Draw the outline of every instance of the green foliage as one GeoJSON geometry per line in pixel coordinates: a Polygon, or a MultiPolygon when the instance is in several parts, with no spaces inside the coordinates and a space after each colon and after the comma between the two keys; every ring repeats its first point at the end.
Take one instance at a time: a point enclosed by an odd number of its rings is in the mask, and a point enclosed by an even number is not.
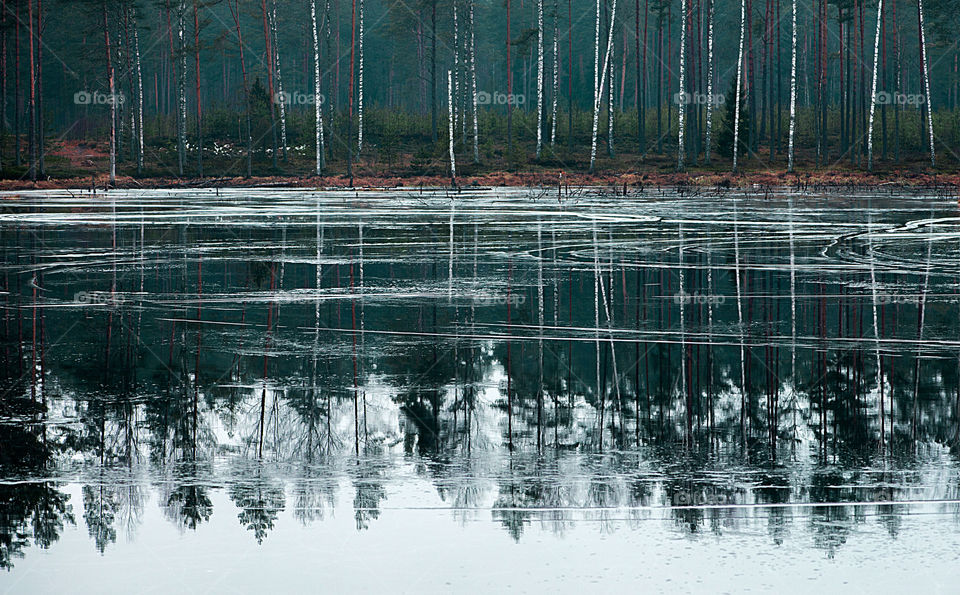
{"type": "MultiPolygon", "coordinates": [[[[726,96],[723,120],[717,140],[717,151],[721,156],[732,159],[735,131],[734,131],[736,112],[736,79],[734,78],[731,83],[730,88],[726,96]]],[[[739,139],[739,155],[746,155],[748,151],[748,142],[751,125],[745,94],[741,94],[740,103],[740,121],[738,133],[739,139]]]]}

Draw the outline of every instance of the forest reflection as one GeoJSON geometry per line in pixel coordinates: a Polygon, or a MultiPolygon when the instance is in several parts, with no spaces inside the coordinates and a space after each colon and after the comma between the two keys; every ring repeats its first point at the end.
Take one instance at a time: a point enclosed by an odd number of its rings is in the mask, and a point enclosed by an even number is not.
{"type": "Polygon", "coordinates": [[[960,519],[956,456],[960,429],[959,240],[955,202],[934,196],[830,198],[812,195],[665,196],[647,191],[626,202],[592,194],[531,204],[486,195],[373,195],[346,202],[338,195],[286,193],[165,198],[117,195],[111,201],[57,196],[2,205],[0,248],[3,253],[0,336],[0,566],[11,568],[30,546],[49,549],[69,526],[83,526],[101,554],[122,535],[135,536],[149,499],[182,531],[202,531],[213,515],[232,514],[258,544],[267,539],[288,511],[301,524],[322,523],[338,509],[351,509],[358,532],[368,529],[395,505],[446,508],[460,523],[484,514],[517,541],[532,523],[561,535],[579,521],[615,526],[664,516],[689,535],[763,525],[775,544],[801,533],[827,552],[840,548],[855,525],[878,520],[895,537],[902,515],[921,506],[960,519]],[[226,493],[234,510],[214,510],[214,493],[226,493]],[[69,485],[81,486],[82,502],[68,497],[69,485]]]}

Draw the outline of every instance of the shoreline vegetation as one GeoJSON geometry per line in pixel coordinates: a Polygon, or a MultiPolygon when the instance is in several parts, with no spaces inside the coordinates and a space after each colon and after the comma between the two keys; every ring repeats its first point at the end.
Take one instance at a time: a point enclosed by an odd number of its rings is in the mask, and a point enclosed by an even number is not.
{"type": "Polygon", "coordinates": [[[374,174],[311,176],[285,175],[231,176],[198,178],[117,176],[114,184],[110,184],[108,174],[51,178],[34,182],[27,179],[0,179],[0,191],[43,190],[63,190],[100,191],[108,189],[203,189],[226,188],[290,188],[344,190],[385,189],[437,189],[464,190],[498,187],[540,188],[568,194],[573,190],[584,188],[607,188],[611,193],[624,195],[644,190],[674,189],[679,192],[709,189],[777,189],[790,188],[801,191],[856,189],[868,188],[917,190],[936,189],[939,194],[954,193],[960,201],[960,172],[938,173],[907,169],[901,169],[880,173],[871,173],[841,170],[833,171],[799,171],[789,174],[785,169],[734,173],[718,171],[661,172],[655,171],[610,171],[591,174],[552,169],[544,169],[539,171],[523,172],[498,171],[458,177],[454,186],[449,176],[432,174],[418,175],[374,174]]]}
{"type": "Polygon", "coordinates": [[[250,176],[243,175],[234,155],[208,159],[207,175],[202,177],[191,171],[181,177],[162,152],[146,163],[139,176],[134,163],[122,162],[114,182],[110,183],[108,147],[101,143],[60,140],[49,154],[47,176],[33,183],[25,170],[7,166],[0,181],[0,191],[74,189],[88,192],[109,189],[298,188],[313,189],[468,189],[499,187],[531,188],[567,194],[582,188],[604,188],[612,194],[630,195],[641,190],[671,189],[681,193],[712,189],[794,189],[799,191],[884,189],[888,191],[902,188],[906,190],[935,189],[938,195],[953,194],[960,197],[960,168],[944,163],[933,169],[922,155],[877,164],[873,172],[867,172],[840,161],[829,167],[815,167],[815,157],[804,155],[793,172],[788,172],[784,163],[765,164],[758,156],[748,160],[736,174],[730,171],[729,164],[719,160],[714,165],[694,165],[679,173],[671,159],[654,153],[623,152],[615,157],[599,159],[593,174],[577,149],[535,159],[532,154],[511,160],[492,154],[480,164],[457,164],[458,177],[451,179],[449,167],[442,159],[422,160],[414,152],[401,155],[389,163],[379,159],[374,145],[356,160],[351,173],[339,163],[331,164],[321,177],[312,173],[308,157],[292,152],[274,168],[262,154],[250,176]]]}

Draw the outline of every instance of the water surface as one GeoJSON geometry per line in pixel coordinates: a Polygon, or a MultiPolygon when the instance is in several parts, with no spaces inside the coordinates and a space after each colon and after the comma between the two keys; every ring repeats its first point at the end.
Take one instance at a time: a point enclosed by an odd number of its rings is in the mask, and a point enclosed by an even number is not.
{"type": "Polygon", "coordinates": [[[254,590],[415,591],[635,589],[656,591],[952,590],[960,576],[960,477],[957,454],[960,419],[960,223],[956,198],[936,195],[706,192],[687,196],[652,190],[624,197],[591,190],[561,195],[523,190],[329,192],[222,190],[7,194],[0,203],[0,566],[3,591],[254,590]]]}

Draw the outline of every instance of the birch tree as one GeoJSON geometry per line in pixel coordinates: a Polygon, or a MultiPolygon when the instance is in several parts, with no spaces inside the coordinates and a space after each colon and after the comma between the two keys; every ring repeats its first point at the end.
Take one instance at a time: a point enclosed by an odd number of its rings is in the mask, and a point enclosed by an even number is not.
{"type": "Polygon", "coordinates": [[[468,0],[469,4],[470,34],[470,66],[471,88],[471,98],[473,122],[473,143],[474,163],[480,163],[479,152],[479,137],[478,114],[477,86],[476,69],[476,53],[475,32],[474,9],[474,0],[468,0]]]}
{"type": "Polygon", "coordinates": [[[538,37],[537,58],[538,65],[537,76],[537,138],[536,156],[539,160],[542,154],[543,122],[543,97],[544,75],[544,46],[543,23],[543,0],[537,0],[538,37]]]}
{"type": "Polygon", "coordinates": [[[448,103],[449,153],[451,172],[451,186],[456,187],[456,162],[455,158],[454,127],[453,89],[453,80],[452,71],[448,70],[448,103]]]}
{"type": "Polygon", "coordinates": [[[554,0],[554,28],[553,51],[552,99],[551,116],[551,136],[550,140],[551,148],[555,148],[557,111],[558,105],[559,83],[558,79],[559,73],[559,58],[558,54],[559,48],[559,0],[554,0]]]}
{"type": "Polygon", "coordinates": [[[185,0],[179,0],[177,10],[177,31],[178,49],[177,64],[178,68],[177,89],[178,106],[177,111],[178,159],[178,173],[181,178],[184,174],[184,167],[186,155],[186,94],[185,89],[186,67],[185,16],[186,9],[185,0]]]}
{"type": "Polygon", "coordinates": [[[200,56],[200,31],[199,8],[200,0],[194,0],[193,5],[194,27],[194,43],[195,77],[196,116],[197,152],[198,175],[202,178],[204,176],[203,165],[203,139],[202,116],[201,79],[200,56]]]}
{"type": "Polygon", "coordinates": [[[322,113],[321,72],[320,67],[319,34],[317,18],[317,0],[311,0],[311,17],[313,40],[314,70],[314,97],[315,119],[316,165],[316,175],[322,175],[324,166],[324,137],[322,113]]]}
{"type": "Polygon", "coordinates": [[[460,70],[459,23],[457,5],[455,0],[452,5],[453,27],[453,50],[454,58],[453,81],[454,86],[453,95],[454,102],[451,108],[453,110],[454,126],[456,127],[459,121],[459,80],[460,70]]]}
{"type": "MultiPolygon", "coordinates": [[[[708,52],[708,67],[707,88],[708,104],[706,112],[706,119],[705,162],[708,166],[711,161],[711,154],[713,119],[712,119],[714,108],[713,100],[714,94],[714,33],[715,11],[714,0],[708,0],[707,4],[708,52]]],[[[796,0],[794,0],[794,9],[795,5],[796,0]]]]}
{"type": "MultiPolygon", "coordinates": [[[[793,172],[794,168],[795,134],[796,128],[797,71],[797,45],[798,41],[797,28],[797,0],[792,0],[792,31],[790,93],[790,116],[788,137],[788,172],[793,172]]],[[[874,77],[873,90],[875,96],[876,78],[876,57],[874,63],[874,77]]],[[[871,99],[871,123],[870,130],[872,134],[872,122],[874,101],[871,99]]],[[[882,11],[882,0],[880,2],[882,11]]],[[[878,36],[879,34],[879,23],[878,25],[878,36]]]]}
{"type": "MultiPolygon", "coordinates": [[[[273,45],[273,67],[275,71],[277,90],[279,97],[285,97],[279,49],[277,15],[277,1],[273,0],[270,23],[271,29],[271,42],[273,45]]],[[[288,144],[287,138],[286,111],[287,106],[285,101],[279,101],[279,106],[281,141],[280,149],[283,159],[286,160],[288,144]]]]}
{"type": "Polygon", "coordinates": [[[932,118],[932,106],[930,88],[930,83],[928,59],[925,40],[925,22],[923,0],[918,0],[919,36],[921,59],[923,71],[923,77],[925,92],[925,99],[924,103],[927,115],[931,167],[936,165],[935,158],[934,136],[932,118]]]}
{"type": "MultiPolygon", "coordinates": [[[[872,171],[873,159],[873,133],[876,107],[878,62],[883,10],[883,0],[879,0],[878,4],[877,21],[874,48],[872,79],[871,85],[870,108],[868,129],[867,133],[868,137],[868,150],[867,167],[868,171],[872,171]]],[[[791,135],[791,150],[793,140],[791,135]]],[[[792,150],[791,152],[791,167],[792,165],[792,150]]]]}
{"type": "Polygon", "coordinates": [[[144,163],[144,120],[143,116],[144,102],[143,80],[138,29],[136,14],[136,7],[134,4],[131,8],[131,19],[133,31],[135,65],[137,81],[137,104],[138,104],[136,116],[137,128],[136,134],[137,142],[137,171],[138,175],[142,174],[144,163]]]}
{"type": "Polygon", "coordinates": [[[606,85],[606,76],[609,69],[609,62],[612,49],[617,1],[613,0],[608,37],[603,69],[599,71],[599,43],[600,21],[600,1],[597,0],[597,21],[595,37],[595,63],[598,67],[595,71],[595,78],[592,135],[591,149],[590,172],[594,171],[596,158],[598,127],[603,92],[606,85]]]}
{"type": "Polygon", "coordinates": [[[733,148],[733,163],[732,167],[733,173],[737,171],[739,147],[739,132],[741,101],[742,77],[746,11],[746,0],[741,0],[740,33],[738,55],[736,84],[735,103],[734,133],[733,148]]]}
{"type": "Polygon", "coordinates": [[[685,83],[686,69],[686,36],[687,12],[687,0],[681,0],[680,46],[679,49],[679,70],[678,119],[678,155],[677,170],[682,172],[685,168],[685,112],[687,95],[685,83]]]}
{"type": "Polygon", "coordinates": [[[359,17],[358,62],[358,131],[358,152],[363,151],[364,123],[364,23],[364,0],[359,0],[359,17]]]}

